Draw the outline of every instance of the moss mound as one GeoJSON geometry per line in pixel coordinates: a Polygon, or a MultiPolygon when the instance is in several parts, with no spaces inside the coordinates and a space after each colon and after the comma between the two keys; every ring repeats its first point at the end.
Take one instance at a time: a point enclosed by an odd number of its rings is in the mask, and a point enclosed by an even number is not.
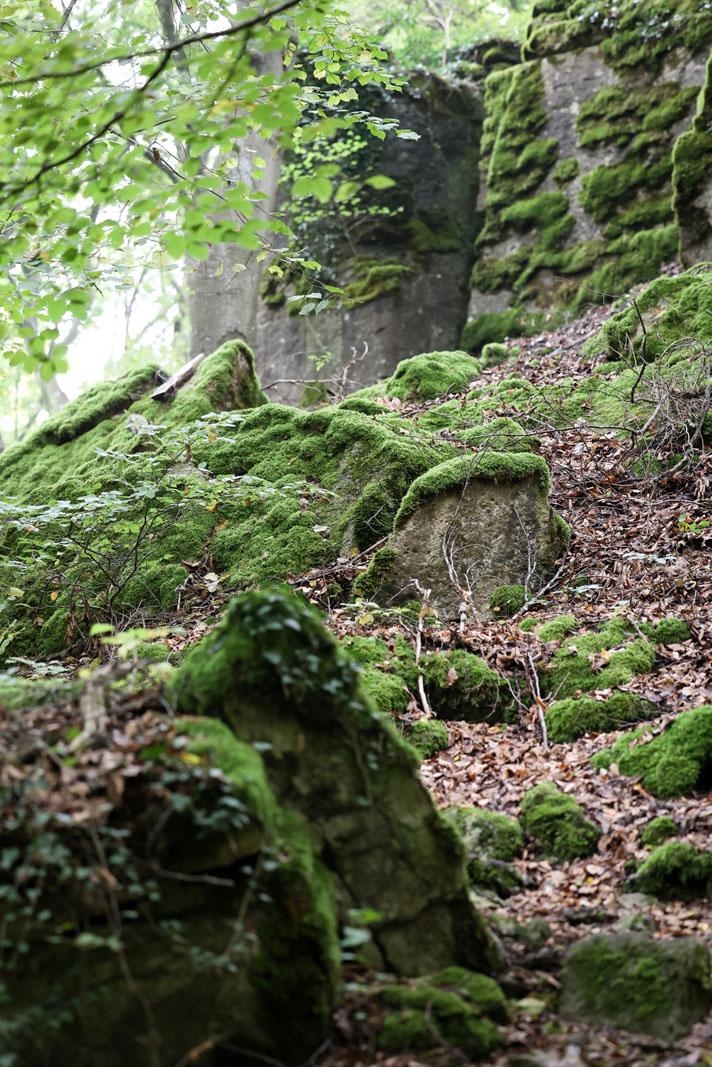
{"type": "Polygon", "coordinates": [[[449,741],[447,728],[444,722],[430,719],[421,719],[409,725],[406,731],[406,738],[419,754],[422,759],[429,759],[448,747],[449,741]]]}
{"type": "Polygon", "coordinates": [[[655,705],[632,693],[619,692],[604,700],[597,700],[590,697],[570,698],[552,703],[546,712],[546,722],[549,740],[556,742],[567,742],[572,741],[586,734],[612,731],[655,716],[658,712],[655,705]]]}
{"type": "Polygon", "coordinates": [[[712,896],[712,851],[701,850],[686,842],[673,841],[657,846],[641,865],[631,880],[631,885],[637,890],[665,900],[692,900],[712,896]]]}
{"type": "Polygon", "coordinates": [[[655,650],[652,644],[645,639],[636,637],[633,627],[622,619],[613,619],[588,633],[579,633],[565,640],[552,659],[545,672],[546,690],[558,698],[570,697],[579,692],[585,693],[603,689],[615,688],[631,681],[634,676],[645,673],[652,669],[655,661],[655,650]],[[594,667],[595,657],[601,663],[600,669],[594,667]]]}
{"type": "Polygon", "coordinates": [[[489,601],[489,608],[495,616],[510,618],[523,608],[528,599],[524,586],[519,584],[514,585],[500,586],[491,594],[489,601]]]}
{"type": "Polygon", "coordinates": [[[463,839],[466,853],[468,874],[472,885],[478,888],[490,889],[500,896],[506,897],[519,888],[522,881],[512,863],[524,850],[524,835],[517,821],[503,814],[476,807],[447,808],[447,814],[457,828],[463,839]]]}
{"type": "Polygon", "coordinates": [[[702,944],[686,938],[660,941],[635,933],[590,936],[577,943],[570,951],[565,962],[562,978],[562,1013],[568,1017],[655,1036],[665,1040],[678,1039],[688,1032],[692,1024],[705,1016],[710,1002],[710,955],[702,944]]]}
{"type": "Polygon", "coordinates": [[[401,361],[393,375],[383,385],[372,387],[378,390],[378,394],[406,401],[431,400],[451,392],[460,392],[467,388],[480,372],[482,364],[463,351],[437,352],[418,355],[401,361]]]}
{"type": "Polygon", "coordinates": [[[420,661],[429,701],[436,716],[441,719],[473,722],[490,721],[500,721],[510,709],[512,704],[511,693],[505,681],[480,658],[462,650],[456,650],[446,653],[434,652],[425,654],[420,661]]]}
{"type": "Polygon", "coordinates": [[[670,725],[664,733],[654,736],[643,728],[619,739],[613,747],[597,754],[592,760],[594,767],[609,768],[614,765],[625,775],[640,776],[644,787],[656,796],[670,798],[689,794],[709,784],[712,767],[712,706],[703,706],[681,713],[670,725]]]}
{"type": "Polygon", "coordinates": [[[521,802],[521,823],[525,831],[536,840],[547,855],[564,862],[590,855],[596,848],[601,831],[594,823],[585,817],[581,807],[573,798],[562,793],[553,782],[544,782],[528,791],[521,802]]]}
{"type": "Polygon", "coordinates": [[[375,998],[388,1010],[378,1038],[378,1046],[384,1053],[393,1054],[409,1050],[424,1051],[448,1046],[474,1059],[483,1059],[501,1046],[501,1040],[496,1022],[506,1022],[508,1018],[506,999],[496,982],[484,975],[471,972],[459,967],[450,967],[412,986],[393,985],[381,987],[374,991],[375,998]]]}
{"type": "Polygon", "coordinates": [[[672,817],[664,815],[653,818],[646,823],[640,833],[640,843],[646,847],[655,847],[671,837],[675,837],[679,834],[679,829],[678,825],[672,817]]]}

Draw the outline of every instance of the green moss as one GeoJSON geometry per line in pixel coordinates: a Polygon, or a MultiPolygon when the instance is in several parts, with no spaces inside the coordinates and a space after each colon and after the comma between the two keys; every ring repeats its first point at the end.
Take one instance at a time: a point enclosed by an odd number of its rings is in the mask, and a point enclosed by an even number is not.
{"type": "Polygon", "coordinates": [[[691,900],[712,896],[712,852],[700,849],[684,841],[672,841],[655,848],[638,869],[631,881],[635,890],[652,895],[664,900],[691,900]]]}
{"type": "Polygon", "coordinates": [[[471,481],[476,480],[498,483],[513,484],[530,478],[537,480],[543,492],[548,493],[550,484],[548,467],[541,457],[526,453],[508,453],[484,451],[473,457],[456,458],[434,467],[411,484],[401,504],[395,519],[395,528],[400,527],[427,499],[446,493],[461,490],[471,481]]]}
{"type": "MultiPolygon", "coordinates": [[[[540,328],[541,316],[534,313],[529,313],[521,309],[513,308],[498,312],[490,312],[479,314],[468,322],[463,331],[461,342],[464,349],[475,353],[483,349],[488,343],[501,342],[507,338],[532,335],[540,328]]],[[[472,280],[476,284],[477,278],[472,280]]]]}
{"type": "Polygon", "coordinates": [[[363,672],[361,679],[361,684],[364,692],[375,708],[380,712],[385,714],[405,712],[409,701],[409,695],[402,679],[395,675],[389,675],[377,670],[370,669],[363,672]]]}
{"type": "Polygon", "coordinates": [[[544,782],[528,791],[521,802],[521,822],[524,830],[538,842],[545,854],[564,862],[590,855],[596,848],[601,832],[597,825],[586,818],[579,804],[571,797],[561,792],[553,782],[544,782]]]}
{"type": "Polygon", "coordinates": [[[516,820],[500,813],[477,807],[454,807],[447,809],[448,816],[453,820],[464,840],[468,860],[483,856],[502,862],[511,862],[522,854],[524,847],[524,838],[521,828],[516,820]]]}
{"type": "Polygon", "coordinates": [[[550,705],[546,713],[546,725],[549,739],[554,742],[570,742],[586,734],[612,731],[655,716],[657,712],[656,706],[632,693],[619,692],[601,701],[588,697],[572,698],[556,701],[550,705]]]}
{"type": "Polygon", "coordinates": [[[385,546],[375,553],[368,568],[359,574],[355,580],[352,589],[354,596],[369,601],[375,600],[381,587],[388,579],[397,557],[393,549],[385,546]]]}
{"type": "Polygon", "coordinates": [[[612,1027],[650,1034],[666,1041],[679,1039],[687,1033],[692,1024],[705,1016],[709,1006],[709,953],[701,943],[683,938],[661,941],[633,932],[611,935],[596,935],[585,938],[573,946],[566,959],[562,976],[563,997],[561,1006],[564,1016],[612,1027]]]}
{"type": "Polygon", "coordinates": [[[642,846],[649,847],[654,847],[661,844],[671,837],[676,837],[679,833],[679,828],[677,822],[670,816],[662,815],[653,818],[647,822],[640,832],[639,839],[642,846]]]}
{"type": "Polygon", "coordinates": [[[656,655],[654,647],[645,639],[635,637],[633,628],[622,619],[613,619],[588,633],[578,634],[565,640],[552,659],[545,672],[546,689],[559,699],[597,690],[614,688],[626,684],[635,676],[646,673],[652,669],[656,655]],[[600,669],[595,669],[591,659],[596,656],[602,657],[600,669]]]}
{"type": "Polygon", "coordinates": [[[553,178],[558,185],[564,185],[569,183],[578,175],[580,168],[579,159],[575,156],[570,156],[560,161],[553,171],[553,178]]]}
{"type": "Polygon", "coordinates": [[[524,586],[516,584],[501,586],[494,590],[489,599],[489,607],[495,616],[503,617],[511,617],[523,608],[527,600],[527,596],[524,586]]]}
{"type": "Polygon", "coordinates": [[[236,340],[227,342],[200,363],[192,379],[178,391],[166,414],[167,421],[172,425],[184,425],[215,411],[254,408],[267,402],[267,396],[262,392],[256,373],[253,352],[244,342],[236,340]]]}
{"type": "Polygon", "coordinates": [[[500,417],[485,421],[481,425],[464,430],[455,431],[458,438],[469,447],[484,448],[491,451],[524,452],[538,451],[540,444],[539,439],[531,433],[527,433],[519,423],[509,417],[500,417]]]}
{"type": "Polygon", "coordinates": [[[596,768],[608,768],[615,765],[622,774],[641,777],[643,787],[658,797],[669,798],[689,794],[709,783],[712,772],[712,706],[702,706],[695,709],[681,713],[662,734],[653,736],[643,728],[619,739],[613,747],[597,754],[591,761],[596,768]]]}
{"type": "Polygon", "coordinates": [[[510,708],[512,701],[511,693],[504,680],[480,658],[462,650],[455,650],[448,653],[426,653],[421,659],[420,663],[431,708],[438,718],[450,721],[500,721],[510,708]]]}
{"type": "Polygon", "coordinates": [[[495,366],[505,362],[509,355],[509,350],[504,344],[496,342],[488,342],[482,349],[481,356],[484,366],[495,366]]]}
{"type": "MultiPolygon", "coordinates": [[[[682,337],[691,337],[705,345],[712,343],[712,267],[702,265],[679,276],[658,278],[636,298],[638,308],[646,323],[647,334],[646,347],[646,359],[651,360],[658,359],[682,337]]],[[[627,358],[640,355],[643,343],[643,334],[635,307],[627,307],[612,317],[586,346],[585,351],[592,356],[605,356],[611,359],[627,358]]]]}
{"type": "Polygon", "coordinates": [[[408,726],[406,730],[406,737],[409,742],[416,750],[422,759],[427,759],[431,758],[447,748],[449,744],[448,731],[445,723],[438,720],[428,719],[420,719],[408,726]]]}
{"type": "Polygon", "coordinates": [[[399,291],[404,280],[415,273],[414,268],[396,261],[375,259],[357,259],[355,263],[355,279],[343,287],[343,303],[345,308],[350,310],[399,291]]]}
{"type": "Polygon", "coordinates": [[[379,987],[374,996],[388,1011],[378,1038],[378,1048],[387,1053],[397,1053],[410,1049],[424,1051],[445,1046],[457,1049],[460,1053],[476,1059],[487,1056],[501,1045],[498,1029],[493,1021],[506,1022],[508,1018],[506,999],[496,982],[484,975],[471,972],[459,967],[450,967],[412,986],[392,985],[379,987]]]}
{"type": "Polygon", "coordinates": [[[578,622],[574,616],[565,614],[557,617],[542,624],[536,625],[534,620],[534,628],[537,635],[542,641],[560,641],[575,631],[579,626],[578,622]]]}
{"type": "Polygon", "coordinates": [[[691,639],[691,633],[685,621],[674,617],[667,617],[655,625],[643,624],[640,628],[657,644],[667,645],[681,643],[691,639]]]}
{"type": "Polygon", "coordinates": [[[436,352],[415,356],[400,362],[394,373],[386,382],[384,395],[406,401],[429,400],[451,392],[459,392],[465,390],[478,375],[482,365],[465,352],[455,351],[451,352],[436,352]]]}

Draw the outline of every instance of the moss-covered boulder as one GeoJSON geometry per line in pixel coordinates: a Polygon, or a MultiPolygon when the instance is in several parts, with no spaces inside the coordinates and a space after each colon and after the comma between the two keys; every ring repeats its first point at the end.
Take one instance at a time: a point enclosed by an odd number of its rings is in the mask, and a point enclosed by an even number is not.
{"type": "Polygon", "coordinates": [[[712,706],[707,705],[681,713],[663,733],[655,734],[643,727],[621,737],[613,747],[596,754],[592,761],[594,766],[600,768],[617,767],[622,774],[641,777],[642,786],[658,797],[670,798],[688,794],[708,786],[712,772],[712,706]]]}
{"type": "Polygon", "coordinates": [[[521,886],[521,879],[512,864],[524,851],[524,836],[518,822],[508,816],[482,808],[472,807],[454,807],[446,810],[462,837],[466,851],[468,875],[474,888],[491,890],[505,898],[521,886]]]}
{"type": "Polygon", "coordinates": [[[599,700],[591,697],[569,698],[553,702],[548,708],[545,714],[548,738],[554,742],[570,742],[586,734],[617,730],[655,716],[659,713],[656,705],[632,693],[618,692],[605,699],[599,700]]]}
{"type": "Polygon", "coordinates": [[[302,1062],[323,1040],[338,993],[340,961],[333,879],[317,858],[307,823],[278,804],[258,752],[215,719],[192,719],[174,723],[153,714],[131,719],[121,741],[70,748],[83,723],[73,704],[63,704],[49,721],[28,710],[2,722],[5,767],[23,765],[22,781],[0,791],[0,915],[3,931],[3,1015],[0,1024],[0,1055],[6,1062],[34,1067],[69,1061],[81,1067],[150,1063],[170,1067],[210,1041],[210,1050],[229,1043],[286,1062],[302,1062]],[[52,743],[35,747],[31,758],[22,747],[28,729],[52,743]]]}
{"type": "Polygon", "coordinates": [[[269,779],[279,801],[308,820],[318,853],[334,873],[343,915],[350,907],[370,909],[381,917],[372,927],[374,944],[384,966],[406,974],[424,973],[452,962],[491,971],[496,959],[485,927],[466,896],[463,848],[416,778],[416,755],[400,741],[395,728],[375,712],[359,688],[359,673],[324,628],[314,610],[284,588],[244,594],[233,601],[225,621],[189,653],[172,686],[173,699],[181,711],[217,716],[228,723],[240,739],[263,750],[269,779]]]}
{"type": "Polygon", "coordinates": [[[357,585],[357,592],[386,604],[430,592],[433,607],[449,617],[471,609],[488,615],[490,596],[499,586],[521,584],[534,591],[542,583],[567,544],[568,529],[548,504],[549,476],[546,464],[540,457],[526,453],[480,452],[472,458],[457,458],[434,467],[412,483],[396,515],[394,533],[357,585]]]}
{"type": "Polygon", "coordinates": [[[448,652],[434,652],[423,655],[420,664],[430,705],[439,719],[475,722],[489,721],[494,722],[501,721],[512,708],[512,695],[506,681],[486,664],[481,658],[462,650],[453,650],[448,652]]]}
{"type": "Polygon", "coordinates": [[[693,900],[712,896],[712,851],[699,849],[685,841],[672,841],[656,847],[640,866],[631,880],[631,884],[636,891],[644,892],[664,900],[693,900]]]}
{"type": "Polygon", "coordinates": [[[582,693],[615,688],[629,682],[636,676],[652,670],[656,656],[655,648],[647,639],[639,637],[635,628],[625,620],[615,618],[587,632],[583,631],[565,639],[544,671],[544,682],[547,691],[559,700],[582,693]]]}
{"type": "Polygon", "coordinates": [[[572,797],[562,793],[553,782],[544,782],[528,790],[521,803],[521,824],[527,834],[534,838],[546,855],[564,862],[589,855],[595,851],[601,832],[595,823],[586,818],[581,807],[572,797]]]}
{"type": "Polygon", "coordinates": [[[410,1050],[419,1051],[450,1047],[471,1059],[478,1060],[492,1054],[502,1043],[496,1023],[505,1023],[508,1018],[507,1001],[498,985],[488,976],[471,972],[459,967],[449,967],[412,985],[385,985],[372,991],[374,998],[387,1010],[377,1041],[378,1047],[388,1055],[410,1050]]]}
{"type": "Polygon", "coordinates": [[[571,949],[566,959],[562,976],[561,1011],[569,1018],[651,1035],[666,1040],[684,1037],[694,1023],[705,1017],[710,1005],[712,987],[709,952],[702,943],[690,939],[656,940],[634,932],[612,935],[596,935],[585,938],[571,949]]]}

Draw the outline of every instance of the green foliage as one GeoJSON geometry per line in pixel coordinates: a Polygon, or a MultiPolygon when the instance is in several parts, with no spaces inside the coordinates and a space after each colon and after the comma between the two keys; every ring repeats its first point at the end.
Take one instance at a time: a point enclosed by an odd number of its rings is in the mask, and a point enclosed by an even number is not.
{"type": "Polygon", "coordinates": [[[521,823],[526,833],[535,838],[546,854],[564,862],[590,855],[596,848],[601,832],[597,825],[585,817],[579,804],[571,797],[561,792],[553,782],[545,782],[530,789],[525,795],[521,804],[521,823]]]}
{"type": "MultiPolygon", "coordinates": [[[[65,18],[50,4],[10,7],[0,33],[3,167],[0,176],[0,263],[2,267],[0,331],[8,360],[49,377],[66,366],[66,346],[58,340],[66,318],[85,319],[93,292],[114,277],[127,247],[143,263],[206,259],[210,246],[228,241],[263,255],[270,248],[271,235],[285,233],[284,223],[262,212],[256,184],[275,145],[328,139],[343,131],[370,131],[381,139],[395,124],[381,121],[364,110],[347,112],[343,106],[355,97],[355,84],[398,88],[398,81],[381,65],[387,54],[319,0],[283,5],[272,11],[244,5],[239,18],[225,0],[206,0],[170,32],[144,0],[114,12],[102,5],[74,6],[65,18]],[[264,145],[263,158],[253,149],[248,174],[234,169],[234,146],[247,139],[264,145]]],[[[325,194],[330,179],[318,173],[313,191],[325,194]]]]}
{"type": "Polygon", "coordinates": [[[645,788],[655,795],[664,798],[687,795],[704,786],[712,770],[712,706],[702,706],[695,709],[681,713],[662,734],[654,735],[642,728],[620,738],[613,747],[597,754],[591,761],[595,767],[608,768],[615,765],[622,774],[640,777],[645,788]]]}

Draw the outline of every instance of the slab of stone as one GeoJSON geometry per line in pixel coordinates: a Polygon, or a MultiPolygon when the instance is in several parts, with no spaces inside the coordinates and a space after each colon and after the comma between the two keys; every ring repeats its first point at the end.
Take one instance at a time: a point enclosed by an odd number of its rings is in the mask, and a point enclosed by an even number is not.
{"type": "Polygon", "coordinates": [[[612,935],[593,935],[578,942],[569,952],[563,968],[561,1010],[565,1017],[675,1041],[687,1033],[694,1023],[705,1017],[711,1003],[712,977],[710,952],[702,943],[690,938],[656,940],[643,934],[621,933],[612,935]]]}

